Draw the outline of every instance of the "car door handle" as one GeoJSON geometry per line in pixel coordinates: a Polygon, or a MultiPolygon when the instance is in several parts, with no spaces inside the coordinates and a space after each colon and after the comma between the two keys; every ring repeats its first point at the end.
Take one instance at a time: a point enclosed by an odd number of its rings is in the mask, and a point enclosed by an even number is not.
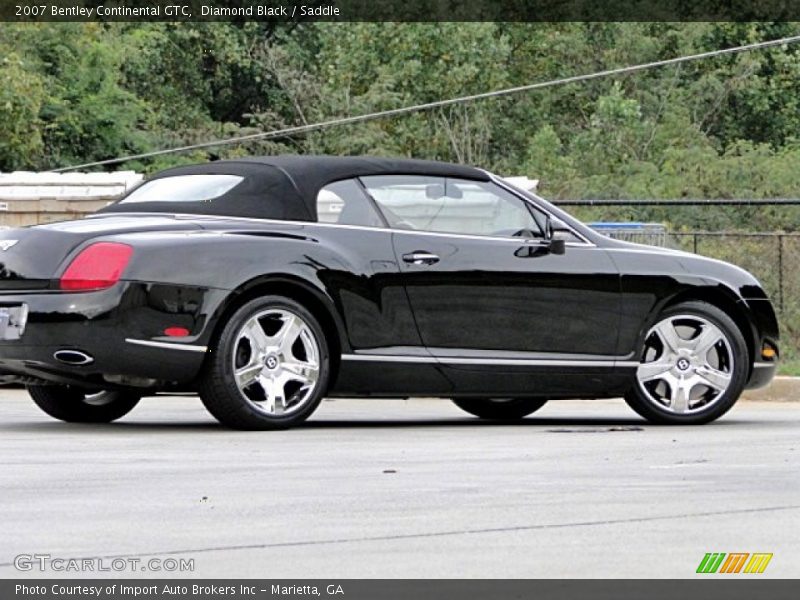
{"type": "Polygon", "coordinates": [[[432,265],[440,261],[440,257],[430,252],[422,251],[415,251],[403,255],[402,258],[404,262],[416,265],[432,265]]]}

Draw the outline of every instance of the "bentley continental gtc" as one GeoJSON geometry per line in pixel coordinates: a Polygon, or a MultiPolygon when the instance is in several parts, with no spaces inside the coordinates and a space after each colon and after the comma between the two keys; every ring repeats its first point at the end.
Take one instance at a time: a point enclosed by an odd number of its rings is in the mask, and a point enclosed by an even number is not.
{"type": "Polygon", "coordinates": [[[553,400],[624,397],[631,408],[652,423],[693,424],[713,421],[731,408],[744,389],[767,385],[775,373],[779,353],[776,315],[758,280],[737,266],[675,250],[633,244],[606,238],[541,198],[479,168],[428,161],[361,157],[282,156],[238,159],[174,168],[157,174],[99,212],[83,219],[0,231],[0,381],[25,384],[35,403],[50,416],[69,422],[110,422],[128,413],[142,397],[195,392],[213,416],[226,425],[242,429],[284,428],[306,420],[324,397],[447,398],[468,413],[484,419],[521,419],[553,400]]]}

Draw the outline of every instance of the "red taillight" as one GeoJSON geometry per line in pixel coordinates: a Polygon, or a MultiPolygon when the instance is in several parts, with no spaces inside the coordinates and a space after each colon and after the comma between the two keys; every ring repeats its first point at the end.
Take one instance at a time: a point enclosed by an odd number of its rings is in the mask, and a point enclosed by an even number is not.
{"type": "Polygon", "coordinates": [[[172,337],[184,337],[189,335],[190,333],[189,329],[183,327],[175,326],[165,328],[163,333],[167,336],[172,337]]]}
{"type": "Polygon", "coordinates": [[[114,285],[120,278],[132,255],[133,248],[125,244],[109,242],[99,242],[91,245],[79,253],[70,264],[60,279],[60,289],[68,291],[83,291],[103,289],[114,285]]]}

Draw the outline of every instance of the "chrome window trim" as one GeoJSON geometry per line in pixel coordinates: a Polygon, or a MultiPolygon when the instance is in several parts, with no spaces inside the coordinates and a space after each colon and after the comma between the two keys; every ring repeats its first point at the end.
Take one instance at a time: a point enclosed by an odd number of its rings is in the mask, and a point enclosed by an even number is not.
{"type": "MultiPolygon", "coordinates": [[[[115,217],[130,215],[143,215],[172,216],[178,219],[194,219],[229,220],[273,224],[283,224],[294,225],[300,228],[310,226],[328,228],[336,228],[366,231],[418,235],[465,239],[474,239],[510,242],[519,245],[536,245],[545,240],[516,237],[504,237],[446,233],[364,226],[316,222],[312,221],[300,221],[269,219],[215,215],[211,215],[184,213],[151,213],[133,212],[121,212],[94,214],[84,217],[90,219],[94,218],[115,217]]],[[[581,247],[595,247],[593,243],[571,242],[566,242],[566,246],[581,247]]],[[[166,233],[175,233],[167,231],[166,233]]]]}
{"type": "MultiPolygon", "coordinates": [[[[520,195],[518,190],[506,182],[500,177],[487,171],[483,171],[489,176],[491,181],[528,204],[552,218],[557,218],[563,220],[555,216],[548,210],[538,204],[529,198],[520,195]]],[[[583,241],[581,242],[567,242],[567,245],[596,247],[596,244],[587,239],[584,235],[577,231],[567,223],[564,223],[573,235],[583,241]]],[[[535,194],[528,192],[535,197],[535,194]]]]}

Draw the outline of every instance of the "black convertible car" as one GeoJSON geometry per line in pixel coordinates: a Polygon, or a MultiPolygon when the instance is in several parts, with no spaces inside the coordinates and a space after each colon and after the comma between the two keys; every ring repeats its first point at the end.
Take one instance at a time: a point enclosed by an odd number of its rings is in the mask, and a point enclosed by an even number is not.
{"type": "Polygon", "coordinates": [[[231,160],[171,169],[158,174],[100,212],[81,220],[0,231],[0,380],[25,383],[36,404],[55,418],[78,422],[109,422],[128,413],[144,395],[195,391],[215,418],[234,428],[263,429],[291,426],[310,416],[323,397],[446,397],[474,416],[492,419],[520,419],[554,399],[624,397],[636,412],[653,422],[685,424],[709,422],[729,410],[744,389],[766,385],[776,372],[778,329],[772,305],[754,276],[733,265],[681,252],[606,239],[547,202],[477,168],[435,162],[373,158],[280,156],[231,160]]]}

